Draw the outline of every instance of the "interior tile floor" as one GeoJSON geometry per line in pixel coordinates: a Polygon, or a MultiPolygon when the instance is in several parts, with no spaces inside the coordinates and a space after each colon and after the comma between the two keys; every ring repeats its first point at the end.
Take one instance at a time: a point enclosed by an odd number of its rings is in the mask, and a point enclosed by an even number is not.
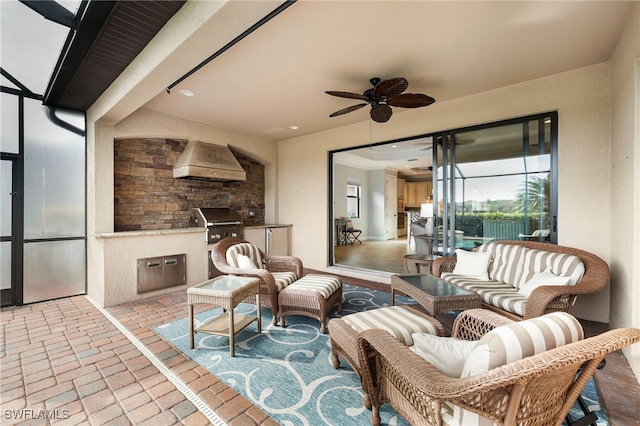
{"type": "MultiPolygon", "coordinates": [[[[381,241],[375,240],[365,240],[360,244],[356,242],[355,244],[343,244],[334,246],[334,256],[336,265],[343,265],[355,268],[385,271],[396,274],[402,274],[407,273],[403,264],[403,255],[416,253],[415,244],[409,243],[406,237],[401,238],[381,241]]],[[[411,269],[411,273],[415,273],[415,269],[411,269]]]]}
{"type": "MultiPolygon", "coordinates": [[[[97,308],[85,295],[17,307],[4,308],[0,312],[0,388],[1,424],[6,425],[172,425],[176,424],[193,425],[221,424],[238,425],[277,425],[275,421],[164,340],[152,330],[158,325],[187,316],[186,291],[181,290],[105,309],[97,308]]],[[[596,373],[596,381],[601,393],[603,406],[612,426],[640,423],[640,387],[623,355],[619,352],[607,356],[607,366],[596,373]]],[[[388,285],[344,277],[344,282],[388,291],[388,285]]],[[[589,336],[604,331],[606,324],[583,322],[586,331],[589,336]]]]}

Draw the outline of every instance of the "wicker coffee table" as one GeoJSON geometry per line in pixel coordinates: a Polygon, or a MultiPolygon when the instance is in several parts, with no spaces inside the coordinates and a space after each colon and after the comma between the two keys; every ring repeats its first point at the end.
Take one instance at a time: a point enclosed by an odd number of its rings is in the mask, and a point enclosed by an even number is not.
{"type": "Polygon", "coordinates": [[[481,304],[481,297],[477,294],[452,285],[431,275],[393,275],[391,278],[391,289],[392,305],[395,305],[395,293],[398,291],[412,297],[432,316],[444,312],[454,310],[463,310],[476,308],[480,308],[481,304]]]}
{"type": "Polygon", "coordinates": [[[258,334],[261,332],[260,280],[252,277],[227,276],[223,275],[194,286],[187,290],[188,302],[190,348],[194,350],[194,332],[200,332],[229,337],[230,355],[235,357],[235,335],[254,321],[257,321],[258,334]],[[211,320],[194,329],[194,315],[193,304],[212,304],[223,308],[223,313],[211,320]],[[257,313],[255,317],[244,315],[234,315],[234,308],[247,297],[255,294],[257,313]]]}

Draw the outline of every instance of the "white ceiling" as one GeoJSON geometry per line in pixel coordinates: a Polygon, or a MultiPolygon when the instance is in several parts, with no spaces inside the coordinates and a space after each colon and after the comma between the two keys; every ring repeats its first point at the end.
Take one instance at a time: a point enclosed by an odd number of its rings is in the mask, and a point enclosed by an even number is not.
{"type": "MultiPolygon", "coordinates": [[[[408,92],[428,94],[441,102],[609,60],[634,2],[594,1],[549,2],[545,1],[308,1],[300,0],[175,87],[170,94],[163,92],[146,104],[147,108],[224,128],[266,136],[281,140],[369,120],[369,106],[339,117],[329,118],[330,113],[361,102],[329,96],[323,91],[332,90],[361,93],[370,87],[369,78],[405,77],[409,82],[408,92]],[[192,98],[177,94],[183,88],[196,93],[192,98]]],[[[402,160],[415,155],[416,147],[412,145],[402,160]]],[[[364,167],[372,167],[372,159],[360,163],[364,167]]],[[[394,114],[402,113],[403,108],[394,108],[394,114]]],[[[420,166],[431,165],[428,157],[420,166]]],[[[389,122],[381,125],[393,126],[393,115],[389,122]]],[[[385,161],[388,166],[395,167],[393,161],[385,161]]],[[[419,110],[426,115],[429,106],[419,110]]],[[[354,164],[355,158],[343,160],[354,164]]]]}

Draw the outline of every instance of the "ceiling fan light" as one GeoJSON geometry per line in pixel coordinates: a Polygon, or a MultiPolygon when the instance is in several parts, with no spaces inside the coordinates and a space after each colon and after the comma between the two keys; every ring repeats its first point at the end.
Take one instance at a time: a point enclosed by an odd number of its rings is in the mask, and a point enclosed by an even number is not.
{"type": "Polygon", "coordinates": [[[380,104],[372,106],[371,110],[370,115],[373,121],[380,123],[387,122],[390,118],[392,114],[392,110],[390,106],[385,104],[380,104]]]}

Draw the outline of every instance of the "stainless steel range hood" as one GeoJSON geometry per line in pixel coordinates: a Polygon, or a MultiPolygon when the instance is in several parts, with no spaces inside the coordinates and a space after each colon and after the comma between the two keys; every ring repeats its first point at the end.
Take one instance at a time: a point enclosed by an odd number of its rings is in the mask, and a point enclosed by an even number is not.
{"type": "Polygon", "coordinates": [[[173,168],[173,178],[185,178],[224,181],[246,181],[246,173],[231,151],[228,147],[199,141],[189,141],[186,147],[173,168]]]}

